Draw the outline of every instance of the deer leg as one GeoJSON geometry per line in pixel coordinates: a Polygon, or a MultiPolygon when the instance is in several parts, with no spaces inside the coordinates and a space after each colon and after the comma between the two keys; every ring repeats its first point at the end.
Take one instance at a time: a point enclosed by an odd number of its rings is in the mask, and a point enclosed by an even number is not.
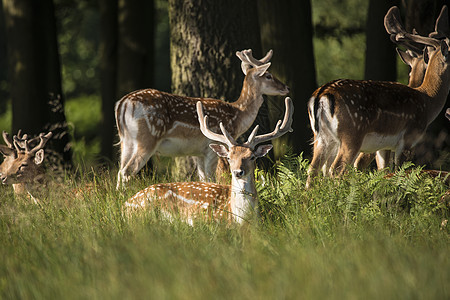
{"type": "Polygon", "coordinates": [[[134,144],[132,139],[128,139],[124,138],[121,142],[121,153],[120,168],[118,172],[117,183],[116,189],[119,189],[121,185],[127,181],[128,181],[128,177],[124,175],[124,169],[127,164],[131,159],[133,152],[134,144]]]}
{"type": "Polygon", "coordinates": [[[204,161],[204,170],[206,177],[206,181],[212,181],[214,178],[215,173],[218,161],[218,157],[213,151],[209,151],[207,155],[205,156],[204,161]]]}
{"type": "Polygon", "coordinates": [[[376,157],[377,169],[380,170],[385,169],[383,168],[389,167],[389,164],[391,152],[390,150],[380,150],[376,152],[376,157]]]}
{"type": "Polygon", "coordinates": [[[138,172],[147,162],[152,155],[153,155],[157,148],[156,139],[149,138],[144,141],[137,141],[133,146],[133,150],[132,155],[120,171],[122,180],[124,181],[128,181],[130,177],[138,173],[138,172]]]}
{"type": "Polygon", "coordinates": [[[308,176],[306,184],[307,189],[310,185],[313,177],[317,176],[319,170],[323,167],[326,162],[328,158],[327,155],[329,151],[326,144],[323,140],[319,138],[315,141],[313,151],[313,158],[311,162],[310,166],[308,170],[308,176]]]}
{"type": "Polygon", "coordinates": [[[355,168],[359,170],[363,170],[368,168],[370,164],[376,156],[374,153],[360,153],[356,159],[354,165],[355,168]]]}
{"type": "Polygon", "coordinates": [[[357,156],[360,151],[361,142],[355,144],[355,141],[347,142],[342,141],[337,155],[333,163],[330,168],[330,174],[333,176],[344,174],[346,165],[353,165],[354,162],[357,156]]]}

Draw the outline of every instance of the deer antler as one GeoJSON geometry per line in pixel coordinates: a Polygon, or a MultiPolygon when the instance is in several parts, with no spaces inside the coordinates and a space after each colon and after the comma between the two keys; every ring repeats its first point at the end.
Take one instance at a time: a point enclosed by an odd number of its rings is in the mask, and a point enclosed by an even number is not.
{"type": "MultiPolygon", "coordinates": [[[[384,21],[384,25],[386,30],[390,35],[391,41],[397,44],[402,46],[420,56],[424,50],[424,45],[416,43],[412,41],[408,41],[404,40],[400,41],[396,39],[396,35],[400,33],[407,33],[402,23],[399,8],[396,6],[392,6],[388,11],[385,16],[384,21]]],[[[417,34],[414,28],[412,33],[417,34]]]]}
{"type": "Polygon", "coordinates": [[[446,5],[445,4],[442,8],[440,13],[436,21],[435,26],[435,31],[429,34],[429,38],[430,37],[438,39],[449,37],[450,37],[450,27],[448,17],[448,9],[446,5]]]}
{"type": "Polygon", "coordinates": [[[246,145],[251,148],[254,148],[257,144],[280,137],[281,136],[288,132],[292,132],[294,130],[291,128],[292,122],[292,118],[294,110],[293,104],[290,97],[285,97],[285,106],[286,108],[283,123],[280,119],[277,123],[274,130],[270,133],[265,134],[257,136],[256,135],[259,126],[256,126],[250,135],[247,141],[244,145],[246,145]]]}
{"type": "Polygon", "coordinates": [[[219,125],[221,130],[223,134],[218,134],[213,132],[208,128],[207,123],[208,116],[204,115],[203,108],[201,101],[198,101],[196,105],[198,118],[200,124],[200,128],[203,134],[209,139],[228,145],[228,147],[233,147],[231,146],[236,145],[236,141],[234,139],[226,130],[221,121],[219,125]]]}
{"type": "Polygon", "coordinates": [[[25,133],[21,138],[20,135],[20,130],[18,134],[14,136],[14,145],[16,148],[18,152],[23,150],[24,148],[26,153],[31,153],[31,154],[35,153],[44,147],[47,142],[51,137],[52,136],[52,132],[48,132],[47,134],[42,133],[41,132],[39,136],[34,138],[30,140],[27,140],[27,136],[25,133]],[[38,145],[33,148],[30,148],[31,143],[37,140],[38,138],[40,141],[38,145]]]}
{"type": "Polygon", "coordinates": [[[3,130],[2,135],[6,145],[11,149],[14,149],[13,144],[13,142],[11,138],[7,132],[3,130]]]}
{"type": "Polygon", "coordinates": [[[252,53],[252,49],[248,49],[246,50],[238,51],[236,52],[236,56],[242,61],[241,66],[242,72],[246,75],[248,70],[253,67],[255,67],[260,66],[269,62],[272,57],[274,51],[270,50],[269,50],[265,56],[261,59],[259,60],[253,57],[252,53]]]}

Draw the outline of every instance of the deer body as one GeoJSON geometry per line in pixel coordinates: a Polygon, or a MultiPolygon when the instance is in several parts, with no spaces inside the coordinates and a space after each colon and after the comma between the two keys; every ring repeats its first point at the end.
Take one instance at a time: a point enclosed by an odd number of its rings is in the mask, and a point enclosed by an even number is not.
{"type": "Polygon", "coordinates": [[[344,80],[333,81],[317,89],[308,103],[308,109],[311,125],[315,136],[314,147],[314,154],[309,171],[308,186],[311,180],[311,176],[317,174],[317,169],[325,165],[331,158],[335,158],[329,170],[330,174],[343,173],[345,164],[353,164],[358,152],[372,152],[380,150],[390,150],[395,151],[395,160],[397,164],[401,152],[405,149],[412,147],[420,140],[429,124],[433,121],[443,108],[449,91],[450,83],[450,69],[447,62],[448,50],[447,41],[439,41],[435,39],[402,32],[396,35],[396,39],[407,39],[433,46],[436,50],[432,52],[423,82],[419,87],[413,88],[393,82],[344,80]]]}
{"type": "Polygon", "coordinates": [[[257,212],[258,200],[254,179],[255,163],[256,158],[266,155],[273,145],[262,145],[255,148],[257,144],[276,138],[291,130],[293,108],[291,99],[286,97],[286,111],[283,123],[279,121],[274,131],[268,134],[256,136],[258,125],[254,129],[247,142],[241,145],[237,144],[221,122],[219,126],[223,135],[214,133],[208,128],[207,121],[208,116],[204,114],[201,100],[197,104],[197,110],[201,131],[208,139],[226,144],[228,148],[221,144],[210,144],[211,149],[219,156],[227,158],[230,164],[232,179],[232,186],[212,183],[200,182],[163,183],[150,186],[131,197],[125,204],[125,208],[130,209],[144,208],[151,205],[159,207],[167,214],[177,213],[183,216],[191,225],[194,218],[198,216],[205,216],[209,219],[225,219],[231,222],[242,223],[249,212],[257,212]]]}
{"type": "Polygon", "coordinates": [[[217,162],[217,157],[208,147],[208,139],[202,134],[198,125],[196,110],[196,104],[199,100],[205,107],[206,111],[212,122],[212,128],[218,130],[220,121],[235,139],[246,131],[253,123],[264,100],[262,95],[286,95],[290,89],[266,71],[271,63],[265,63],[271,58],[271,51],[266,57],[259,61],[252,58],[250,50],[245,50],[236,54],[242,59],[242,68],[246,74],[239,99],[232,103],[216,99],[187,97],[175,95],[151,89],[142,90],[130,93],[117,102],[115,107],[116,121],[120,138],[121,152],[121,164],[118,176],[118,187],[132,175],[136,174],[154,153],[159,153],[166,156],[198,156],[197,165],[200,179],[204,180],[212,178],[217,162]]]}
{"type": "MultiPolygon", "coordinates": [[[[428,53],[422,45],[407,40],[397,41],[394,37],[392,41],[397,44],[406,48],[406,51],[403,51],[398,48],[396,48],[398,54],[404,63],[409,65],[410,69],[408,87],[416,88],[422,85],[424,79],[428,61],[428,53]]],[[[441,11],[439,16],[436,21],[435,26],[435,31],[429,34],[429,37],[434,37],[441,38],[450,36],[448,21],[448,15],[447,8],[445,5],[441,11]]],[[[387,13],[384,19],[386,30],[390,33],[396,30],[403,30],[399,8],[394,5],[387,13]]],[[[376,152],[376,160],[378,169],[382,169],[388,166],[391,155],[391,151],[387,150],[380,150],[376,152]]],[[[375,154],[361,153],[356,160],[354,166],[359,169],[363,169],[368,166],[375,156],[375,154]]],[[[433,47],[428,47],[426,50],[433,51],[433,47]]]]}

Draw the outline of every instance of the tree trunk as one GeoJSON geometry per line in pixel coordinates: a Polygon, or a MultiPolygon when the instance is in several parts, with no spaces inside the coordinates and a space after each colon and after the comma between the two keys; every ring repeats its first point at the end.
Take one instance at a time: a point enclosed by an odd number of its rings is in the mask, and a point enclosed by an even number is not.
{"type": "MultiPolygon", "coordinates": [[[[172,81],[172,93],[196,97],[211,97],[232,102],[238,99],[243,82],[244,76],[240,67],[240,61],[235,55],[235,51],[251,48],[255,57],[262,57],[256,1],[241,1],[237,0],[227,1],[189,0],[169,0],[169,16],[171,35],[171,59],[172,81]]],[[[269,129],[267,118],[267,105],[263,104],[254,124],[260,124],[262,133],[269,129]]],[[[182,158],[177,158],[177,165],[183,165],[186,160],[182,158]]]]}
{"type": "Polygon", "coordinates": [[[102,109],[101,145],[101,155],[106,159],[113,159],[114,154],[113,147],[113,142],[115,134],[115,127],[114,106],[117,99],[116,93],[117,89],[117,69],[118,21],[118,6],[116,1],[99,0],[100,16],[100,24],[101,28],[99,52],[100,56],[101,87],[102,109]]]}
{"type": "Polygon", "coordinates": [[[21,129],[24,133],[37,134],[45,130],[51,130],[54,134],[47,147],[52,149],[63,155],[64,162],[71,162],[71,155],[68,145],[69,139],[64,112],[64,99],[62,95],[60,65],[53,3],[52,0],[35,1],[31,0],[3,0],[7,37],[9,67],[10,91],[12,100],[13,116],[13,133],[21,129]]]}
{"type": "MultiPolygon", "coordinates": [[[[311,5],[309,0],[299,1],[292,0],[280,2],[268,0],[259,0],[258,5],[259,19],[260,23],[262,44],[265,51],[273,48],[274,54],[272,61],[271,72],[290,87],[290,96],[293,100],[295,107],[293,122],[294,133],[286,135],[274,141],[275,149],[275,157],[279,158],[286,153],[287,148],[291,148],[294,153],[309,152],[311,148],[310,144],[311,132],[309,125],[306,103],[317,86],[312,39],[311,5]]],[[[284,111],[284,97],[279,97],[269,102],[270,117],[273,127],[284,111]]]]}
{"type": "Polygon", "coordinates": [[[392,43],[384,27],[384,16],[391,6],[398,5],[397,1],[381,0],[370,0],[367,16],[366,31],[366,47],[365,70],[364,79],[377,80],[396,81],[397,77],[397,71],[396,66],[397,56],[394,43],[392,43]]]}
{"type": "Polygon", "coordinates": [[[118,22],[119,30],[118,50],[117,95],[119,98],[132,91],[139,89],[151,87],[153,79],[154,34],[154,1],[150,0],[119,0],[118,22]]]}

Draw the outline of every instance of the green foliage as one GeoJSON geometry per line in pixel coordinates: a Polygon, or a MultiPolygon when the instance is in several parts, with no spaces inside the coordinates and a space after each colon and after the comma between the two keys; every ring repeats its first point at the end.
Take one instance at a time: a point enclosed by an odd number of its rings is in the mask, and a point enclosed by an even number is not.
{"type": "Polygon", "coordinates": [[[318,178],[310,190],[304,190],[308,162],[301,157],[290,156],[276,166],[276,173],[257,172],[262,222],[251,221],[241,227],[222,223],[197,222],[193,228],[177,219],[170,222],[154,209],[132,216],[121,213],[122,203],[140,189],[155,182],[170,181],[171,177],[147,177],[142,175],[132,180],[125,191],[115,191],[115,171],[83,171],[81,177],[67,176],[63,185],[51,184],[40,198],[44,205],[39,207],[22,198],[14,198],[11,186],[0,187],[0,238],[2,263],[0,267],[0,298],[196,298],[250,299],[269,298],[440,298],[449,298],[450,290],[444,283],[450,274],[448,227],[440,224],[450,216],[438,200],[447,187],[439,180],[420,174],[420,169],[406,166],[389,179],[381,172],[364,173],[352,171],[342,179],[318,178]]]}
{"type": "Polygon", "coordinates": [[[74,98],[65,102],[65,112],[72,140],[71,145],[73,152],[74,164],[90,165],[94,163],[100,152],[100,137],[97,132],[101,122],[101,101],[99,97],[95,96],[82,96],[84,97],[74,98]]]}

